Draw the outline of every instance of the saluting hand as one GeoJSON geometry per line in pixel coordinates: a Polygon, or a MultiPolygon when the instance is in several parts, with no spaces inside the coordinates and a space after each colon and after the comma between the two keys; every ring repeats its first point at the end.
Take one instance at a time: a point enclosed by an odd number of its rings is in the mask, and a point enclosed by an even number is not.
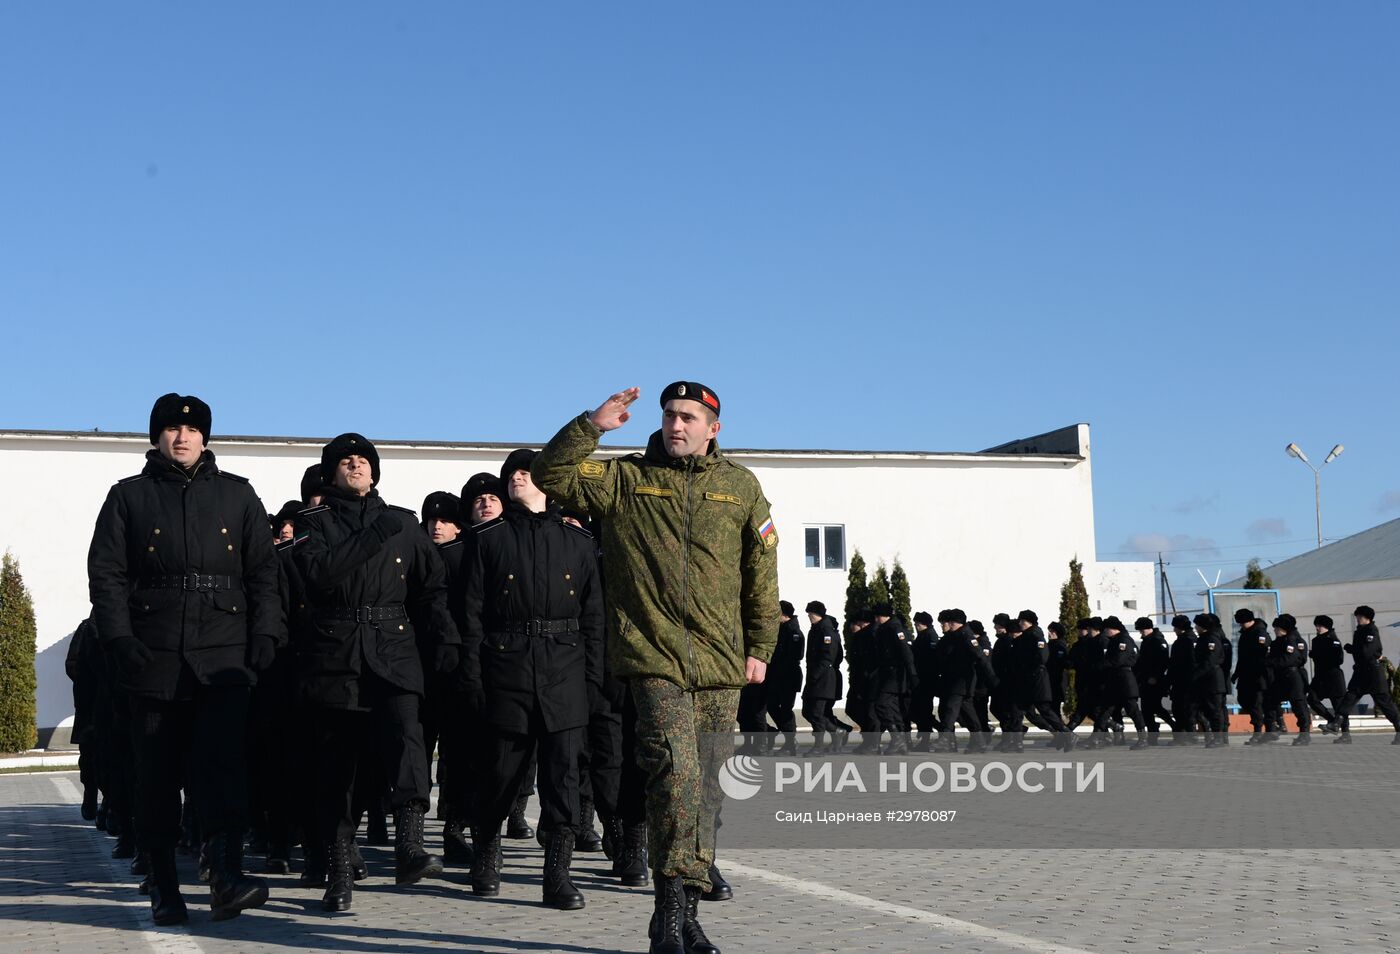
{"type": "Polygon", "coordinates": [[[591,422],[602,431],[610,431],[619,428],[630,419],[629,406],[639,398],[641,390],[637,387],[631,387],[613,395],[590,415],[591,422]]]}

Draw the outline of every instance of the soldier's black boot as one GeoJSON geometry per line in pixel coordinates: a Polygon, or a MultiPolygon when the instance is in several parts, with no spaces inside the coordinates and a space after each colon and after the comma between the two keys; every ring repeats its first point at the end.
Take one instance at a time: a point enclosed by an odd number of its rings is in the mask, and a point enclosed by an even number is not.
{"type": "Polygon", "coordinates": [[[862,732],[862,740],[852,753],[856,755],[878,753],[880,746],[880,740],[882,733],[866,733],[862,732]]]}
{"type": "Polygon", "coordinates": [[[832,735],[831,742],[827,750],[828,754],[840,754],[844,751],[844,747],[847,743],[850,733],[850,729],[838,729],[832,735]]]}
{"type": "Polygon", "coordinates": [[[655,894],[654,909],[649,928],[649,954],[687,954],[682,933],[686,918],[686,891],[681,876],[665,877],[658,872],[654,876],[655,894]]]}
{"type": "Polygon", "coordinates": [[[1333,740],[1333,744],[1352,744],[1352,739],[1349,729],[1343,728],[1337,738],[1333,740]]]}
{"type": "Polygon", "coordinates": [[[367,811],[365,841],[367,845],[383,847],[389,845],[386,817],[383,811],[377,805],[367,811]]]}
{"type": "Polygon", "coordinates": [[[573,849],[582,852],[596,852],[602,850],[602,842],[600,836],[594,827],[595,810],[593,800],[580,798],[580,817],[579,826],[573,849]]]}
{"type": "Polygon", "coordinates": [[[500,893],[500,872],[502,856],[501,839],[498,831],[488,835],[477,826],[473,826],[472,838],[474,857],[470,877],[473,894],[485,897],[495,897],[500,893]]]}
{"type": "Polygon", "coordinates": [[[507,820],[506,833],[505,837],[512,840],[527,839],[535,835],[534,829],[528,824],[524,813],[528,798],[528,793],[518,797],[507,820]]]}
{"type": "Polygon", "coordinates": [[[238,916],[243,910],[263,905],[268,900],[268,886],[266,880],[248,876],[242,870],[243,837],[240,831],[224,831],[210,839],[210,895],[212,920],[221,921],[238,916]]]}
{"type": "Polygon", "coordinates": [[[330,912],[348,912],[352,907],[354,879],[351,856],[351,843],[350,838],[338,835],[329,847],[326,865],[327,871],[327,886],[322,901],[323,910],[330,912]]]}
{"type": "Polygon", "coordinates": [[[144,850],[138,850],[129,867],[130,874],[135,875],[144,876],[149,873],[149,865],[147,854],[144,850]]]}
{"type": "Polygon", "coordinates": [[[602,851],[612,864],[612,873],[617,874],[617,860],[620,855],[623,836],[620,816],[600,816],[602,831],[600,840],[602,851]]]}
{"type": "Polygon", "coordinates": [[[1391,745],[1400,745],[1400,729],[1398,729],[1392,739],[1391,745]]]}
{"type": "Polygon", "coordinates": [[[824,736],[823,731],[813,730],[813,743],[805,753],[807,757],[824,755],[829,749],[823,744],[824,736]]]}
{"type": "Polygon", "coordinates": [[[927,753],[931,751],[932,745],[931,733],[926,731],[920,731],[917,736],[917,740],[915,744],[912,748],[912,752],[923,753],[927,753]]]}
{"type": "Polygon", "coordinates": [[[399,808],[395,814],[395,839],[396,883],[400,885],[416,883],[426,877],[442,875],[444,869],[442,858],[426,852],[423,845],[424,829],[424,809],[416,804],[399,808]]]}
{"type": "Polygon", "coordinates": [[[327,849],[311,841],[306,841],[303,846],[304,856],[304,868],[298,879],[298,884],[303,887],[325,887],[327,880],[327,849]]]}
{"type": "Polygon", "coordinates": [[[778,751],[779,755],[796,757],[798,753],[796,730],[784,732],[784,742],[782,746],[778,751]]]}
{"type": "Polygon", "coordinates": [[[107,820],[109,815],[109,811],[106,804],[105,797],[100,804],[93,820],[95,828],[100,831],[107,832],[107,820]]]}
{"type": "Polygon", "coordinates": [[[188,913],[184,900],[180,892],[174,846],[150,851],[150,872],[147,878],[148,890],[154,923],[159,926],[168,926],[188,922],[188,913]]]}
{"type": "Polygon", "coordinates": [[[93,821],[96,817],[98,809],[97,804],[97,799],[98,791],[96,787],[91,785],[84,786],[84,793],[80,811],[83,819],[89,821],[93,821]]]}
{"type": "Polygon", "coordinates": [[[1294,746],[1305,746],[1310,744],[1310,732],[1306,731],[1301,731],[1291,744],[1294,746]]]}
{"type": "Polygon", "coordinates": [[[464,821],[456,810],[449,807],[446,814],[443,836],[443,853],[442,858],[445,865],[471,866],[474,856],[471,845],[464,833],[465,826],[464,821]]]}
{"type": "Polygon", "coordinates": [[[904,733],[896,731],[891,733],[891,741],[883,750],[882,754],[887,756],[894,755],[903,755],[908,754],[909,750],[907,735],[904,733]]]}
{"type": "MultiPolygon", "coordinates": [[[[111,858],[120,860],[133,859],[136,855],[136,842],[134,834],[129,826],[123,826],[119,831],[116,842],[111,853],[111,858]]],[[[111,826],[111,822],[109,818],[109,831],[111,826]]]]}
{"type": "Polygon", "coordinates": [[[367,866],[363,858],[356,842],[352,838],[350,841],[350,857],[353,880],[357,882],[366,879],[368,874],[367,866]]]}
{"type": "Polygon", "coordinates": [[[569,870],[575,837],[574,833],[565,828],[551,831],[546,843],[543,879],[543,903],[547,906],[561,910],[576,910],[585,907],[585,900],[571,880],[569,870]]]}
{"type": "Polygon", "coordinates": [[[290,840],[285,826],[278,825],[274,827],[270,833],[266,858],[266,872],[276,874],[287,874],[290,870],[290,840]]]}
{"type": "Polygon", "coordinates": [[[731,885],[725,880],[716,864],[712,862],[709,867],[708,875],[711,885],[711,889],[702,895],[702,899],[706,901],[727,901],[732,899],[734,895],[731,885]]]}
{"type": "Polygon", "coordinates": [[[643,822],[623,826],[618,858],[614,863],[613,870],[623,885],[640,887],[647,883],[648,875],[646,844],[646,826],[643,822]]]}
{"type": "Polygon", "coordinates": [[[701,889],[694,885],[684,885],[685,907],[684,922],[682,926],[682,941],[685,954],[720,954],[719,949],[709,941],[698,920],[698,909],[701,898],[701,889]]]}

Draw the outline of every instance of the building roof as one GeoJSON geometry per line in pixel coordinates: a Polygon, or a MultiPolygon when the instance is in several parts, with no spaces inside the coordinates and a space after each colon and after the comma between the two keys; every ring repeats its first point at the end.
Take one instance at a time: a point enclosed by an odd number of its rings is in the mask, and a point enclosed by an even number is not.
{"type": "MultiPolygon", "coordinates": [[[[1267,567],[1265,571],[1276,588],[1282,588],[1391,579],[1400,578],[1400,517],[1354,535],[1267,567]]],[[[1244,582],[1243,577],[1222,585],[1222,588],[1235,588],[1244,582]]]]}
{"type": "MultiPolygon", "coordinates": [[[[1019,449],[1011,450],[1012,444],[980,452],[912,451],[813,449],[763,449],[723,447],[724,454],[751,457],[799,459],[906,460],[989,460],[1013,457],[1029,462],[1040,461],[1068,465],[1086,459],[1087,449],[1078,442],[1065,439],[1043,448],[1033,443],[1017,442],[1019,449]]],[[[136,432],[44,430],[38,429],[0,429],[0,439],[95,440],[135,441],[144,444],[149,443],[149,434],[136,432]]],[[[520,447],[542,447],[540,443],[463,442],[372,438],[377,446],[384,448],[436,448],[446,450],[504,452],[520,447]]],[[[212,444],[216,451],[219,444],[277,444],[295,446],[320,446],[330,441],[330,437],[305,437],[230,435],[217,433],[212,444]]],[[[640,446],[605,445],[598,449],[603,454],[620,454],[646,450],[640,446]]],[[[1073,425],[1051,434],[1059,435],[1087,425],[1073,425]]]]}

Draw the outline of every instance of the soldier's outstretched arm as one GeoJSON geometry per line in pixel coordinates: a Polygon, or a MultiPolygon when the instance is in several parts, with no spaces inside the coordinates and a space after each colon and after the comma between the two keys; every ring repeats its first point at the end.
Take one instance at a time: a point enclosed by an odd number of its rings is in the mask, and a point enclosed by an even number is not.
{"type": "Polygon", "coordinates": [[[615,462],[590,460],[603,433],[621,426],[631,417],[630,406],[641,393],[636,387],[612,395],[595,412],[581,414],[563,427],[537,456],[531,468],[532,477],[537,486],[551,498],[597,517],[606,517],[616,505],[618,476],[615,462]]]}

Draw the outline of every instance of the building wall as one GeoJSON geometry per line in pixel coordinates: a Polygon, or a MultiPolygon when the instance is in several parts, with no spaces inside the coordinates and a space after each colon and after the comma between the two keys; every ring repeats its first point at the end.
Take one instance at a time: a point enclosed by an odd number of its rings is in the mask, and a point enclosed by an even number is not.
{"type": "MultiPolygon", "coordinates": [[[[1004,455],[851,454],[822,452],[747,452],[733,455],[757,474],[769,498],[780,536],[779,565],[781,595],[801,609],[809,600],[822,600],[833,614],[842,615],[847,571],[806,568],[802,529],[811,523],[844,525],[847,557],[858,547],[872,570],[878,560],[900,558],[909,576],[914,608],[932,611],[956,605],[987,621],[996,612],[1036,609],[1046,619],[1054,618],[1070,558],[1084,560],[1088,585],[1131,587],[1145,571],[1150,594],[1151,565],[1096,564],[1087,426],[1081,428],[1085,459],[1004,455]]],[[[0,474],[4,474],[5,492],[0,498],[0,545],[15,552],[34,598],[38,625],[40,726],[52,727],[71,713],[71,695],[62,664],[69,633],[88,613],[85,561],[94,521],[110,484],[140,470],[148,443],[144,438],[113,435],[37,435],[0,433],[0,474]]],[[[416,509],[429,491],[458,489],[477,470],[498,471],[508,449],[478,446],[394,444],[380,444],[383,467],[382,494],[391,502],[416,509]]],[[[221,467],[249,478],[270,511],[297,495],[302,470],[319,458],[319,443],[266,439],[216,440],[212,446],[221,467]]]]}

